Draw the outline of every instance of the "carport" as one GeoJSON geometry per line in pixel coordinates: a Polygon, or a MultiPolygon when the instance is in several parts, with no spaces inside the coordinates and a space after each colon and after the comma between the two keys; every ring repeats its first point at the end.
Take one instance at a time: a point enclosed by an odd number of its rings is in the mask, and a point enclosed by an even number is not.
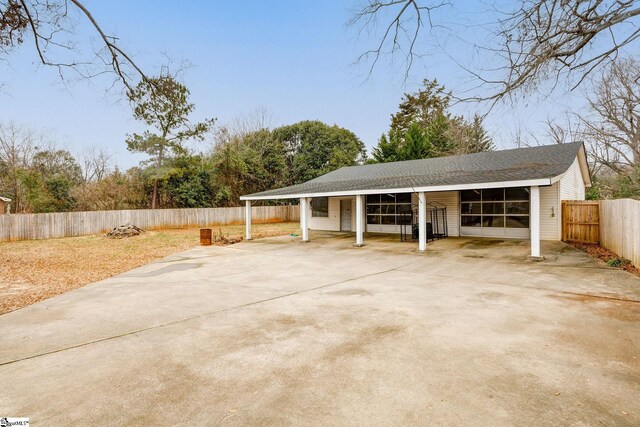
{"type": "Polygon", "coordinates": [[[400,216],[409,211],[414,216],[418,231],[417,247],[422,252],[427,249],[428,211],[429,203],[438,203],[447,207],[447,220],[456,227],[450,235],[529,239],[531,258],[540,258],[540,240],[560,240],[560,201],[566,199],[584,199],[585,187],[591,185],[583,143],[571,143],[408,161],[345,167],[301,184],[242,196],[245,206],[247,240],[251,239],[251,203],[269,200],[295,199],[299,201],[302,242],[309,242],[309,229],[343,231],[352,223],[357,248],[363,245],[366,231],[400,233],[400,216]],[[355,212],[351,214],[349,204],[355,204],[355,212]]]}

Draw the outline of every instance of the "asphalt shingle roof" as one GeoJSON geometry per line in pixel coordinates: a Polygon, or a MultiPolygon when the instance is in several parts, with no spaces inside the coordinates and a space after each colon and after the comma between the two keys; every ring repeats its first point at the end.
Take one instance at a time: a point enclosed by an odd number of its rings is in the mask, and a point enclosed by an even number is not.
{"type": "Polygon", "coordinates": [[[445,157],[345,167],[300,184],[243,196],[247,198],[258,197],[278,197],[317,193],[326,193],[378,189],[392,189],[515,181],[553,178],[567,171],[583,146],[581,142],[522,148],[445,157]]]}

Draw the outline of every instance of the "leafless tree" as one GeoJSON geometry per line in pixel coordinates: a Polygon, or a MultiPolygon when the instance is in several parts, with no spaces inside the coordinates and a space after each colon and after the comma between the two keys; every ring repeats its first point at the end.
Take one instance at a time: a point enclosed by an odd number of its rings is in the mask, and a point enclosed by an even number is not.
{"type": "MultiPolygon", "coordinates": [[[[640,36],[640,7],[637,0],[513,0],[514,7],[510,10],[500,10],[493,8],[496,15],[495,22],[487,27],[496,26],[496,45],[476,47],[482,55],[491,56],[492,68],[484,71],[460,65],[478,80],[481,86],[490,87],[488,95],[473,97],[474,100],[498,100],[520,91],[531,91],[537,89],[541,83],[550,81],[555,84],[561,81],[563,77],[575,88],[596,70],[610,63],[622,52],[632,49],[632,45],[640,36]]],[[[450,3],[442,0],[368,0],[366,4],[356,12],[351,22],[360,23],[365,27],[373,27],[378,17],[384,17],[387,23],[375,47],[361,55],[360,59],[371,60],[372,69],[382,55],[399,53],[407,58],[407,74],[419,52],[417,48],[422,37],[426,38],[431,31],[442,24],[432,20],[432,11],[450,3]]]]}
{"type": "Polygon", "coordinates": [[[583,135],[580,125],[572,114],[566,114],[560,117],[548,118],[546,122],[546,139],[556,144],[562,144],[580,141],[583,135]]]}
{"type": "Polygon", "coordinates": [[[235,135],[241,136],[253,132],[265,129],[269,129],[273,123],[273,113],[267,108],[263,106],[260,106],[249,112],[234,118],[228,126],[230,132],[235,135]]]}
{"type": "Polygon", "coordinates": [[[38,149],[38,137],[28,129],[22,128],[13,123],[5,125],[0,124],[0,192],[2,196],[7,196],[13,199],[13,207],[14,212],[21,212],[24,204],[20,173],[30,167],[35,153],[38,149]]]}
{"type": "Polygon", "coordinates": [[[537,146],[542,145],[538,137],[532,130],[525,126],[519,123],[514,129],[510,130],[507,134],[507,140],[511,142],[515,147],[519,148],[537,146]]]}
{"type": "Polygon", "coordinates": [[[78,157],[80,165],[82,169],[83,178],[83,182],[86,183],[94,181],[99,181],[105,178],[112,170],[112,158],[113,156],[103,149],[93,146],[83,149],[78,157]]]}
{"type": "MultiPolygon", "coordinates": [[[[264,130],[270,129],[274,121],[273,113],[267,108],[263,106],[260,106],[247,113],[242,114],[230,120],[228,124],[221,125],[212,130],[212,136],[213,144],[211,148],[212,153],[226,144],[232,143],[241,140],[250,134],[264,130]]],[[[264,141],[258,138],[251,141],[256,144],[264,141]]],[[[263,147],[253,147],[260,150],[263,147]]]]}
{"type": "Polygon", "coordinates": [[[29,38],[33,41],[35,51],[40,63],[55,68],[63,79],[68,69],[83,79],[105,74],[112,74],[129,90],[134,86],[134,82],[140,79],[147,80],[144,72],[121,46],[117,37],[106,32],[91,13],[80,0],[0,0],[0,60],[6,59],[15,48],[29,38]],[[82,55],[79,47],[82,43],[75,34],[77,21],[87,23],[94,32],[99,42],[90,54],[82,55]]]}
{"type": "Polygon", "coordinates": [[[609,168],[617,173],[625,173],[640,164],[640,60],[631,58],[613,62],[602,74],[595,83],[593,93],[586,93],[591,113],[578,116],[585,140],[591,142],[591,154],[596,162],[609,168]]]}
{"type": "Polygon", "coordinates": [[[559,117],[546,119],[546,142],[550,141],[557,144],[561,144],[582,141],[585,145],[588,158],[588,162],[591,176],[599,175],[602,171],[604,165],[599,160],[606,149],[598,144],[585,130],[582,120],[578,114],[568,113],[559,117]]]}

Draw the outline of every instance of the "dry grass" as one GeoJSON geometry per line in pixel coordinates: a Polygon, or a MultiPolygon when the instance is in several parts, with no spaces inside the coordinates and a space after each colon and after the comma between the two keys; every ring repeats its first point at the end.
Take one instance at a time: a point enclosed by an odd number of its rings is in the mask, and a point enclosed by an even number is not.
{"type": "MultiPolygon", "coordinates": [[[[103,235],[0,243],[0,314],[20,308],[96,281],[102,280],[140,266],[155,260],[190,248],[199,244],[199,229],[175,229],[146,232],[139,236],[119,240],[106,238],[103,235]]],[[[270,224],[254,224],[252,231],[254,238],[282,235],[298,232],[298,223],[272,223],[270,224]]],[[[230,237],[241,237],[244,232],[244,225],[213,227],[214,234],[220,232],[230,237]]]]}

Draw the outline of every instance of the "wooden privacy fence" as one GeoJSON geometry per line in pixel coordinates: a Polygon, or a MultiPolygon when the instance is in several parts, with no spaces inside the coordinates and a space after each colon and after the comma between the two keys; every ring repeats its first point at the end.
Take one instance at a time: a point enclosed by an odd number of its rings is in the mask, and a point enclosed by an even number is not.
{"type": "MultiPolygon", "coordinates": [[[[230,207],[224,208],[161,209],[73,212],[34,214],[22,214],[0,215],[0,241],[55,238],[96,234],[106,232],[117,226],[129,223],[145,229],[177,228],[188,227],[198,227],[244,223],[244,207],[230,207]]],[[[252,207],[252,223],[260,223],[294,221],[299,221],[299,206],[287,205],[283,206],[260,206],[252,207]]]]}
{"type": "Polygon", "coordinates": [[[600,244],[619,255],[632,261],[635,266],[640,266],[640,201],[629,199],[619,199],[617,200],[604,200],[600,201],[600,217],[601,221],[600,230],[600,244]]]}
{"type": "Polygon", "coordinates": [[[631,260],[635,266],[640,266],[640,201],[629,199],[620,199],[616,200],[586,201],[562,201],[562,240],[586,243],[595,243],[610,250],[620,256],[631,260]]]}
{"type": "Polygon", "coordinates": [[[576,201],[564,200],[562,203],[562,241],[568,241],[597,244],[599,241],[599,227],[600,223],[599,208],[599,201],[576,201]]]}

